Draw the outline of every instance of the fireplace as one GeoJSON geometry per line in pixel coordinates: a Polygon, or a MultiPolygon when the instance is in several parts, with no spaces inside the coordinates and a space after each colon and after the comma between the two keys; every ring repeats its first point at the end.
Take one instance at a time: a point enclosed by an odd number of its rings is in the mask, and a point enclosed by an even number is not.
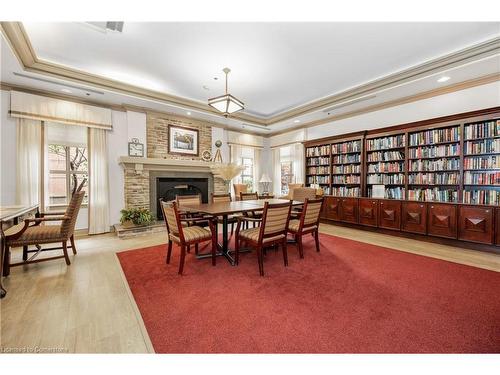
{"type": "Polygon", "coordinates": [[[213,175],[210,173],[192,172],[165,171],[150,171],[150,209],[152,213],[156,213],[157,220],[163,220],[161,209],[158,203],[161,198],[167,201],[175,200],[177,195],[192,195],[201,194],[203,204],[207,203],[213,190],[213,175]]]}

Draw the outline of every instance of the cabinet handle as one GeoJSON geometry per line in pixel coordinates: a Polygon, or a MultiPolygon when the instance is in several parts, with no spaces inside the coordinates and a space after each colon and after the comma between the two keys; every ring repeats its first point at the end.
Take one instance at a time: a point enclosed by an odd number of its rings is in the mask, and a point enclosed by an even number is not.
{"type": "Polygon", "coordinates": [[[489,213],[489,210],[484,211],[487,213],[489,213]]]}
{"type": "Polygon", "coordinates": [[[435,206],[431,206],[432,210],[434,207],[435,206]]]}
{"type": "Polygon", "coordinates": [[[422,208],[425,206],[421,205],[419,206],[422,208]]]}
{"type": "Polygon", "coordinates": [[[375,200],[374,202],[373,200],[372,204],[376,204],[375,200]]]}

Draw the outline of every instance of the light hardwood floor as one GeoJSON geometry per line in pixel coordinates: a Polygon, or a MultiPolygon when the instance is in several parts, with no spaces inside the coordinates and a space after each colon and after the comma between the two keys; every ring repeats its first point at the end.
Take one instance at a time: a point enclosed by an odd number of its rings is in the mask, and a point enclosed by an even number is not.
{"type": "MultiPolygon", "coordinates": [[[[15,348],[61,349],[68,352],[89,353],[142,353],[153,352],[152,346],[115,254],[118,251],[155,245],[165,243],[165,233],[158,233],[150,236],[121,240],[112,235],[82,236],[77,239],[78,255],[71,258],[73,264],[67,268],[63,260],[35,264],[28,267],[15,267],[4,281],[8,294],[0,303],[1,324],[0,343],[4,351],[10,351],[15,348]]],[[[500,255],[485,253],[358,230],[322,224],[321,232],[386,247],[479,267],[500,272],[500,255]]],[[[13,251],[13,259],[20,259],[20,248],[13,251]]]]}

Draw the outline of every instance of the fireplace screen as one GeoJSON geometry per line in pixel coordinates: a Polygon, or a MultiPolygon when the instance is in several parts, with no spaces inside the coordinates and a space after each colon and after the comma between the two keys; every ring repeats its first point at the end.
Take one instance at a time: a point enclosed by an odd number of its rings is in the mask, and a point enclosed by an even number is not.
{"type": "MultiPolygon", "coordinates": [[[[203,204],[208,202],[208,178],[157,178],[157,203],[160,198],[166,201],[174,201],[178,195],[194,195],[201,194],[203,204]]],[[[158,204],[157,209],[157,216],[158,220],[162,220],[163,218],[160,206],[158,204]]]]}

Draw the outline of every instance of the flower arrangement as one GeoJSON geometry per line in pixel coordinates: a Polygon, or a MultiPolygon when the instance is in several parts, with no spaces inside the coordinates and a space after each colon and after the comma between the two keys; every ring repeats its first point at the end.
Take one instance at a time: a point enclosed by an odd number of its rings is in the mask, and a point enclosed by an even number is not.
{"type": "Polygon", "coordinates": [[[214,176],[218,177],[224,180],[224,182],[228,188],[231,180],[237,176],[244,170],[243,166],[232,163],[216,163],[210,166],[214,175],[214,176]]]}
{"type": "Polygon", "coordinates": [[[121,216],[120,221],[122,225],[130,225],[130,222],[138,226],[144,226],[148,225],[152,223],[154,219],[151,213],[148,209],[140,208],[134,208],[130,209],[121,209],[121,216]]]}

